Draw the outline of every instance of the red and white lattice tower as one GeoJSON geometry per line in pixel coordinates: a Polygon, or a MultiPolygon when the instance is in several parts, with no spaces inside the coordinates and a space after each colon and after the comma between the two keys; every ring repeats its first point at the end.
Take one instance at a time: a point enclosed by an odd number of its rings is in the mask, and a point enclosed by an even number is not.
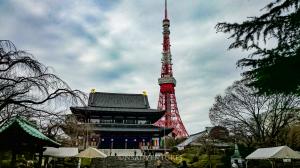
{"type": "Polygon", "coordinates": [[[172,136],[177,137],[187,137],[188,135],[186,130],[180,117],[177,105],[175,93],[176,80],[173,76],[172,67],[172,58],[170,50],[170,37],[169,39],[170,32],[169,28],[170,26],[170,22],[168,18],[167,11],[167,0],[165,0],[165,16],[163,20],[163,42],[162,63],[161,76],[158,80],[160,87],[160,92],[158,104],[158,109],[166,111],[165,115],[159,120],[154,124],[157,126],[164,127],[173,128],[172,136]]]}

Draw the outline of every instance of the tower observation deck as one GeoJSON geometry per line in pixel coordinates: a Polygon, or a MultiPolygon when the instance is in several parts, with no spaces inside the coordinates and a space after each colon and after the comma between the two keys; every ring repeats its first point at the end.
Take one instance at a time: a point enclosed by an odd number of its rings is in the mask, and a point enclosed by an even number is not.
{"type": "Polygon", "coordinates": [[[165,15],[163,21],[163,47],[161,63],[162,63],[161,76],[158,80],[160,87],[160,91],[158,105],[158,109],[166,111],[165,115],[159,120],[154,124],[157,126],[173,128],[172,136],[176,137],[187,137],[188,134],[184,126],[179,114],[175,93],[176,80],[173,75],[172,66],[172,57],[170,49],[170,29],[169,31],[170,24],[170,20],[168,19],[167,6],[167,0],[165,0],[165,15]]]}

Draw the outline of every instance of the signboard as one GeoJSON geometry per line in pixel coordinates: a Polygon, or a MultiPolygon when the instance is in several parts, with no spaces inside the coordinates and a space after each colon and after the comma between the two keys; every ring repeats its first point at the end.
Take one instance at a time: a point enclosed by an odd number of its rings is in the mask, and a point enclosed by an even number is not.
{"type": "Polygon", "coordinates": [[[283,162],[291,162],[291,159],[283,159],[283,162]]]}

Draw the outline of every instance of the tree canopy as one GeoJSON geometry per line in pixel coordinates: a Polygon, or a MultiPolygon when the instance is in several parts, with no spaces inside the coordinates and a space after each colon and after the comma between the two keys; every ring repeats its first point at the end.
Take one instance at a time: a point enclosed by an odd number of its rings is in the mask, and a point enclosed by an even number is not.
{"type": "Polygon", "coordinates": [[[216,24],[217,32],[231,33],[230,38],[234,39],[228,49],[239,48],[245,50],[253,51],[249,56],[238,61],[237,64],[240,67],[246,67],[247,70],[243,73],[244,77],[251,80],[249,85],[256,87],[259,94],[275,94],[279,93],[288,94],[300,94],[300,15],[299,4],[300,0],[272,0],[274,1],[268,4],[263,9],[264,13],[259,16],[251,17],[241,23],[229,23],[225,22],[216,24]]]}
{"type": "Polygon", "coordinates": [[[32,118],[45,119],[49,120],[53,117],[59,117],[61,111],[67,108],[62,108],[74,103],[84,103],[85,94],[78,90],[73,90],[61,79],[50,71],[49,68],[41,63],[30,54],[24,51],[18,50],[13,43],[7,40],[0,40],[0,114],[0,123],[11,117],[17,115],[32,118]]]}
{"type": "Polygon", "coordinates": [[[278,94],[270,96],[254,94],[258,91],[252,87],[247,86],[246,81],[237,81],[231,86],[227,88],[224,96],[219,95],[215,97],[215,102],[211,108],[209,114],[210,119],[213,125],[219,125],[228,128],[231,133],[234,133],[237,138],[242,142],[251,146],[271,146],[275,144],[279,145],[280,143],[282,132],[292,124],[298,121],[299,117],[298,111],[299,113],[300,100],[298,96],[294,95],[290,95],[278,94]]]}

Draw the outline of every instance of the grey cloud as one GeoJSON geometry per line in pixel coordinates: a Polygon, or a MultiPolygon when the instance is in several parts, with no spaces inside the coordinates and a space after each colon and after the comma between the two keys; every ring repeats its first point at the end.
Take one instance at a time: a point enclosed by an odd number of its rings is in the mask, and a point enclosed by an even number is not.
{"type": "MultiPolygon", "coordinates": [[[[36,7],[32,6],[34,1],[27,1],[15,0],[13,1],[0,1],[0,20],[1,30],[0,39],[9,39],[16,43],[18,48],[28,50],[44,63],[54,68],[56,73],[60,76],[74,88],[89,92],[92,87],[99,91],[134,93],[140,93],[144,90],[148,91],[151,107],[156,108],[159,90],[157,80],[160,74],[162,33],[161,21],[163,16],[163,1],[133,0],[104,1],[39,1],[36,7]]],[[[174,0],[169,2],[169,16],[171,20],[171,40],[174,68],[174,75],[178,82],[176,89],[178,105],[182,119],[190,133],[200,131],[210,124],[207,112],[214,101],[214,96],[220,93],[235,80],[239,79],[240,70],[236,69],[235,61],[246,54],[239,51],[226,51],[229,43],[225,35],[215,33],[214,27],[217,22],[224,21],[240,21],[255,14],[265,4],[259,0],[247,1],[234,0],[222,1],[218,0],[206,1],[188,1],[174,0]]]]}

